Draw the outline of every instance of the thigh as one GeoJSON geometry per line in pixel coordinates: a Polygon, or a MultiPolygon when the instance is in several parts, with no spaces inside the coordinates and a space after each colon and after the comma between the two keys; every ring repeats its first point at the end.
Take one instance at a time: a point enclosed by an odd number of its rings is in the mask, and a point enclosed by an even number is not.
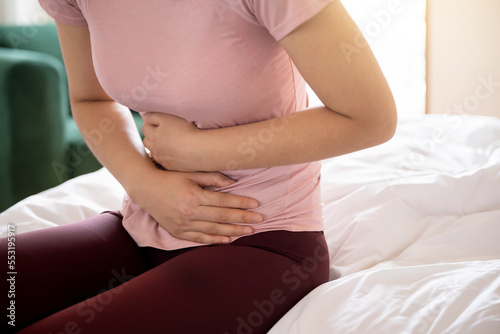
{"type": "Polygon", "coordinates": [[[317,248],[311,250],[307,256],[298,261],[277,252],[256,247],[240,244],[199,247],[183,253],[163,263],[131,280],[122,286],[70,307],[30,326],[21,333],[64,332],[69,324],[74,332],[89,333],[221,333],[265,333],[297,302],[315,287],[328,279],[328,261],[324,258],[314,258],[315,251],[319,255],[317,248]]]}
{"type": "MultiPolygon", "coordinates": [[[[20,234],[16,236],[15,245],[16,268],[15,283],[16,329],[18,329],[60,310],[119,285],[149,269],[147,262],[140,249],[122,226],[120,214],[114,213],[105,213],[96,217],[80,222],[20,234]]],[[[7,251],[6,239],[0,240],[2,254],[7,251]]]]}

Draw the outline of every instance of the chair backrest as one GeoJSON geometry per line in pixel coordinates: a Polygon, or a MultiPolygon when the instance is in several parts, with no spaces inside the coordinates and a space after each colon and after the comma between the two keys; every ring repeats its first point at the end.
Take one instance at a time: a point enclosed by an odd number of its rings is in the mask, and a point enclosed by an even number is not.
{"type": "MultiPolygon", "coordinates": [[[[63,60],[56,26],[53,22],[49,24],[37,25],[0,25],[0,47],[38,52],[50,55],[63,62],[63,60]]],[[[66,72],[63,70],[64,81],[63,84],[66,90],[68,89],[67,84],[66,72]]],[[[67,103],[69,111],[70,109],[69,99],[67,103]]]]}
{"type": "Polygon", "coordinates": [[[43,25],[0,25],[0,47],[19,49],[41,52],[54,56],[62,61],[62,56],[55,24],[45,24],[43,25]]]}

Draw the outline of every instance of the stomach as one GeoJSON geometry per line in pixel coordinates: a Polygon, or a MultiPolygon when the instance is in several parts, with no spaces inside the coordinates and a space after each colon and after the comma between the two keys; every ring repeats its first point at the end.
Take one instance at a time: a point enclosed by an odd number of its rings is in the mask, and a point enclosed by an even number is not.
{"type": "Polygon", "coordinates": [[[253,210],[263,215],[262,228],[273,226],[278,223],[282,224],[293,223],[299,220],[306,220],[318,222],[322,222],[322,211],[320,181],[321,162],[316,162],[311,163],[246,170],[226,171],[222,173],[238,182],[226,187],[218,188],[209,187],[205,189],[234,194],[249,197],[258,201],[259,207],[253,210]]]}

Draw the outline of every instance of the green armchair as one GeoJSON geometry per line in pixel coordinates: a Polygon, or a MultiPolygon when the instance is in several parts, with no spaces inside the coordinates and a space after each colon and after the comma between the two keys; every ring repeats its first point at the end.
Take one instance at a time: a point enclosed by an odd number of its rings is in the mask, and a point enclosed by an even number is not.
{"type": "MultiPolygon", "coordinates": [[[[55,186],[73,177],[96,170],[101,167],[84,142],[71,115],[68,94],[67,80],[55,24],[31,26],[0,26],[0,212],[25,197],[55,186]]],[[[138,129],[143,125],[138,113],[134,114],[138,129]]]]}

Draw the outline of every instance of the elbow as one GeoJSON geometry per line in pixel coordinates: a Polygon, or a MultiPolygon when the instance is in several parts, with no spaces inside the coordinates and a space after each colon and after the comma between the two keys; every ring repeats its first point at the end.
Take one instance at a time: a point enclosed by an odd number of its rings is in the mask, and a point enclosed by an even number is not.
{"type": "Polygon", "coordinates": [[[396,132],[398,121],[398,117],[396,105],[393,101],[383,109],[375,122],[376,126],[374,130],[377,143],[374,145],[379,145],[384,143],[388,141],[393,137],[396,132]]]}
{"type": "Polygon", "coordinates": [[[396,132],[398,120],[397,122],[397,110],[395,106],[391,107],[393,108],[388,108],[384,114],[379,121],[379,128],[380,128],[378,136],[380,144],[384,143],[392,139],[396,132]]]}
{"type": "Polygon", "coordinates": [[[397,116],[397,110],[393,99],[390,103],[386,103],[375,111],[372,111],[371,116],[366,118],[363,123],[364,123],[365,132],[369,134],[370,141],[367,146],[376,146],[384,143],[392,139],[395,134],[397,126],[398,121],[397,116]]]}
{"type": "Polygon", "coordinates": [[[356,108],[351,108],[350,112],[338,112],[325,104],[326,108],[335,113],[344,117],[350,124],[349,131],[353,138],[353,146],[349,149],[356,151],[379,145],[389,141],[395,134],[398,122],[396,105],[392,94],[386,94],[382,97],[379,93],[376,98],[368,99],[359,99],[360,102],[356,108]]]}

